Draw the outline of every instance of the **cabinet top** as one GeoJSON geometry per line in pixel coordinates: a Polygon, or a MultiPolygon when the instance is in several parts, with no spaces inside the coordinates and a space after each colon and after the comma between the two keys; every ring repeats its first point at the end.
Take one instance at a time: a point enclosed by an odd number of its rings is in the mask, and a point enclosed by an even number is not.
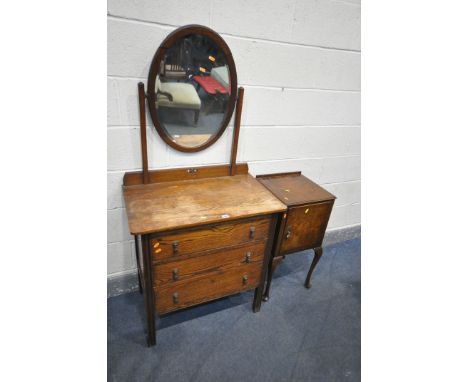
{"type": "Polygon", "coordinates": [[[288,206],[298,205],[308,203],[314,203],[336,199],[336,197],[303,175],[299,172],[292,172],[294,173],[270,174],[257,176],[257,179],[279,199],[288,206]]]}
{"type": "Polygon", "coordinates": [[[226,176],[191,180],[173,181],[140,185],[124,186],[124,194],[129,227],[131,234],[136,235],[159,232],[236,219],[286,211],[286,206],[282,203],[249,174],[244,175],[226,176]]]}

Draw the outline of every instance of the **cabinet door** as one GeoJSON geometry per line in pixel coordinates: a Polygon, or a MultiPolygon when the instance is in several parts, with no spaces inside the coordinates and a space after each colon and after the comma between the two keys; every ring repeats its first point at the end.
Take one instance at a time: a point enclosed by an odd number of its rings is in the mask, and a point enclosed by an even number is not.
{"type": "Polygon", "coordinates": [[[298,207],[291,207],[288,212],[288,215],[280,249],[281,254],[291,253],[297,251],[321,246],[334,201],[327,201],[327,202],[311,204],[298,207]]]}

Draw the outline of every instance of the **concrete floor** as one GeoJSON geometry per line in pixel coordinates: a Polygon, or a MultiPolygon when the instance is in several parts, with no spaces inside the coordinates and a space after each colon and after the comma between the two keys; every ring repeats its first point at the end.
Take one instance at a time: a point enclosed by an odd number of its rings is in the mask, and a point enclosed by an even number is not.
{"type": "Polygon", "coordinates": [[[244,381],[360,381],[360,238],[326,247],[312,278],[312,288],[308,290],[302,286],[313,255],[310,250],[288,256],[278,268],[273,279],[270,301],[263,303],[259,314],[252,313],[253,292],[244,293],[167,315],[157,320],[157,345],[151,349],[146,346],[144,305],[142,296],[136,292],[108,299],[108,381],[244,381]]]}

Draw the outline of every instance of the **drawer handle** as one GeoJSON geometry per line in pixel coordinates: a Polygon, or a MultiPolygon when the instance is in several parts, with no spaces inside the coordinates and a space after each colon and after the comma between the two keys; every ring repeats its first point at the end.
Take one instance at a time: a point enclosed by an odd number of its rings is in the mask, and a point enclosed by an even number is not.
{"type": "Polygon", "coordinates": [[[252,226],[250,228],[250,236],[249,234],[250,239],[253,239],[255,235],[255,228],[256,227],[252,226]]]}
{"type": "Polygon", "coordinates": [[[178,304],[179,302],[179,296],[177,292],[176,291],[173,295],[173,302],[174,304],[178,304]]]}
{"type": "Polygon", "coordinates": [[[173,250],[174,254],[177,254],[179,251],[179,243],[178,241],[174,241],[172,245],[173,246],[173,250]]]}
{"type": "Polygon", "coordinates": [[[180,269],[176,268],[172,270],[172,277],[174,281],[178,280],[179,278],[179,270],[180,269]]]}
{"type": "Polygon", "coordinates": [[[251,254],[252,256],[251,252],[247,252],[245,256],[245,261],[246,263],[250,263],[251,261],[251,254]]]}
{"type": "Polygon", "coordinates": [[[290,238],[291,234],[292,234],[291,229],[289,226],[286,233],[286,240],[290,238]]]}
{"type": "Polygon", "coordinates": [[[244,285],[246,285],[248,281],[248,276],[246,275],[244,275],[242,279],[243,286],[244,285]]]}

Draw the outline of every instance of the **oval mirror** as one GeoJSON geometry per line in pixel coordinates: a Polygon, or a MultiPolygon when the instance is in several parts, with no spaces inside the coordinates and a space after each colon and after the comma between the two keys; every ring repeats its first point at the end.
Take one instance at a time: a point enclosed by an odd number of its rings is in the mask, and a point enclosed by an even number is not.
{"type": "Polygon", "coordinates": [[[156,52],[151,65],[148,81],[148,99],[150,114],[157,131],[167,144],[178,150],[188,152],[199,151],[213,144],[222,134],[230,121],[236,101],[237,91],[237,78],[235,65],[230,50],[221,36],[209,28],[197,25],[191,25],[177,29],[166,38],[156,52]]]}

